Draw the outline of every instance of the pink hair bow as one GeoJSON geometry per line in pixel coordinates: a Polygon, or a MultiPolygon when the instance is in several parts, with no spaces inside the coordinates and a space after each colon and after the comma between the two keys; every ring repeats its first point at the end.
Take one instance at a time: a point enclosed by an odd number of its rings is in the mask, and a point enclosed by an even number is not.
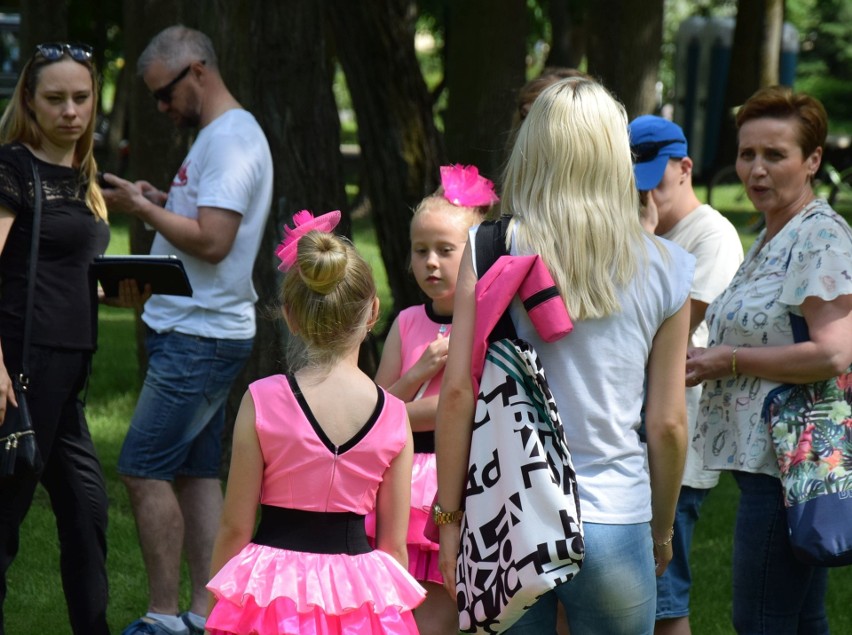
{"type": "Polygon", "coordinates": [[[283,239],[275,251],[281,262],[277,269],[285,272],[290,269],[296,260],[298,240],[307,233],[314,230],[325,232],[331,232],[339,223],[341,216],[341,211],[332,211],[315,218],[309,210],[302,210],[293,215],[293,228],[289,228],[286,224],[283,228],[283,239]]]}
{"type": "Polygon", "coordinates": [[[464,166],[456,164],[440,167],[441,184],[444,190],[444,196],[451,204],[467,207],[475,207],[494,204],[500,199],[494,191],[494,185],[492,181],[481,176],[476,166],[464,166]]]}

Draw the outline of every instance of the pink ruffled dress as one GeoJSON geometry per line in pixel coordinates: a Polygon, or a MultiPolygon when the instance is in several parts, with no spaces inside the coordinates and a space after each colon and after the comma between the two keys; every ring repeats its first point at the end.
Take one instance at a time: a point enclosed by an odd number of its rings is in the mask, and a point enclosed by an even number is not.
{"type": "MultiPolygon", "coordinates": [[[[408,570],[418,580],[443,584],[443,578],[440,572],[438,558],[439,545],[423,536],[437,489],[437,475],[433,431],[414,433],[414,446],[415,451],[412,474],[411,507],[407,540],[409,561],[408,570]]],[[[446,337],[450,335],[452,316],[437,316],[428,304],[410,307],[402,311],[397,318],[400,333],[401,349],[401,373],[407,372],[420,358],[426,348],[440,333],[446,337]]],[[[419,398],[439,395],[443,373],[443,369],[427,383],[419,398]]],[[[367,518],[367,533],[371,538],[375,536],[375,517],[371,513],[367,518]]]]}
{"type": "Polygon", "coordinates": [[[334,446],[322,430],[292,377],[277,375],[256,381],[249,387],[256,407],[256,427],[265,464],[261,497],[261,522],[252,541],[225,565],[207,585],[217,599],[206,626],[214,635],[231,633],[267,635],[294,634],[324,635],[362,633],[405,635],[418,633],[411,610],[425,598],[425,591],[396,560],[384,552],[369,548],[364,530],[364,516],[373,509],[384,472],[407,442],[404,404],[378,387],[376,410],[357,435],[341,446],[334,446]]]}

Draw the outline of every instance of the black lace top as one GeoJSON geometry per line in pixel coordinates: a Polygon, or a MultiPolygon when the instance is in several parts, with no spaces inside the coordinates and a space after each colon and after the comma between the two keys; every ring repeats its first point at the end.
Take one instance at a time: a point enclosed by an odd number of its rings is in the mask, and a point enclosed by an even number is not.
{"type": "Polygon", "coordinates": [[[21,144],[0,145],[0,206],[15,214],[15,219],[0,257],[0,337],[22,340],[33,217],[34,191],[31,164],[35,161],[42,183],[43,201],[32,336],[32,344],[70,349],[95,350],[97,339],[97,284],[90,272],[90,266],[94,256],[104,253],[109,241],[109,227],[89,210],[85,202],[85,185],[78,170],[45,162],[36,158],[21,144]]]}

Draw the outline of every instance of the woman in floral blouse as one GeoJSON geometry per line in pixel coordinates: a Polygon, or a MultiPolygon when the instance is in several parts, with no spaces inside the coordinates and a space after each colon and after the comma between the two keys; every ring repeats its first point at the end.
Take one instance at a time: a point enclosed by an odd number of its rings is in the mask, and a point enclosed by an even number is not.
{"type": "Polygon", "coordinates": [[[828,570],[806,565],[795,559],[789,541],[777,461],[768,429],[760,413],[770,390],[784,383],[804,384],[837,376],[852,364],[852,231],[845,220],[814,194],[812,181],[819,167],[827,131],[827,118],[823,106],[814,98],[778,86],[757,91],[737,114],[738,140],[737,171],[755,208],[764,213],[766,225],[727,289],[708,307],[709,348],[689,351],[686,385],[704,384],[697,434],[706,437],[705,463],[710,469],[731,470],[741,491],[735,534],[733,561],[733,621],[738,634],[829,633],[824,604],[828,570]],[[794,343],[789,315],[804,317],[811,341],[794,343]]]}

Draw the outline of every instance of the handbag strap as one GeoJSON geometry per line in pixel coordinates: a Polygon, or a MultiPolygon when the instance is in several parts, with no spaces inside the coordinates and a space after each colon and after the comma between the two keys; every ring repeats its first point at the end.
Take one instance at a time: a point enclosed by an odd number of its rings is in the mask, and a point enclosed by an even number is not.
{"type": "Polygon", "coordinates": [[[43,202],[42,183],[36,163],[32,160],[31,164],[33,176],[34,197],[33,216],[33,224],[29,264],[26,306],[25,313],[21,373],[19,379],[22,389],[26,391],[29,381],[29,358],[36,279],[37,264],[39,252],[40,227],[43,202]]]}

